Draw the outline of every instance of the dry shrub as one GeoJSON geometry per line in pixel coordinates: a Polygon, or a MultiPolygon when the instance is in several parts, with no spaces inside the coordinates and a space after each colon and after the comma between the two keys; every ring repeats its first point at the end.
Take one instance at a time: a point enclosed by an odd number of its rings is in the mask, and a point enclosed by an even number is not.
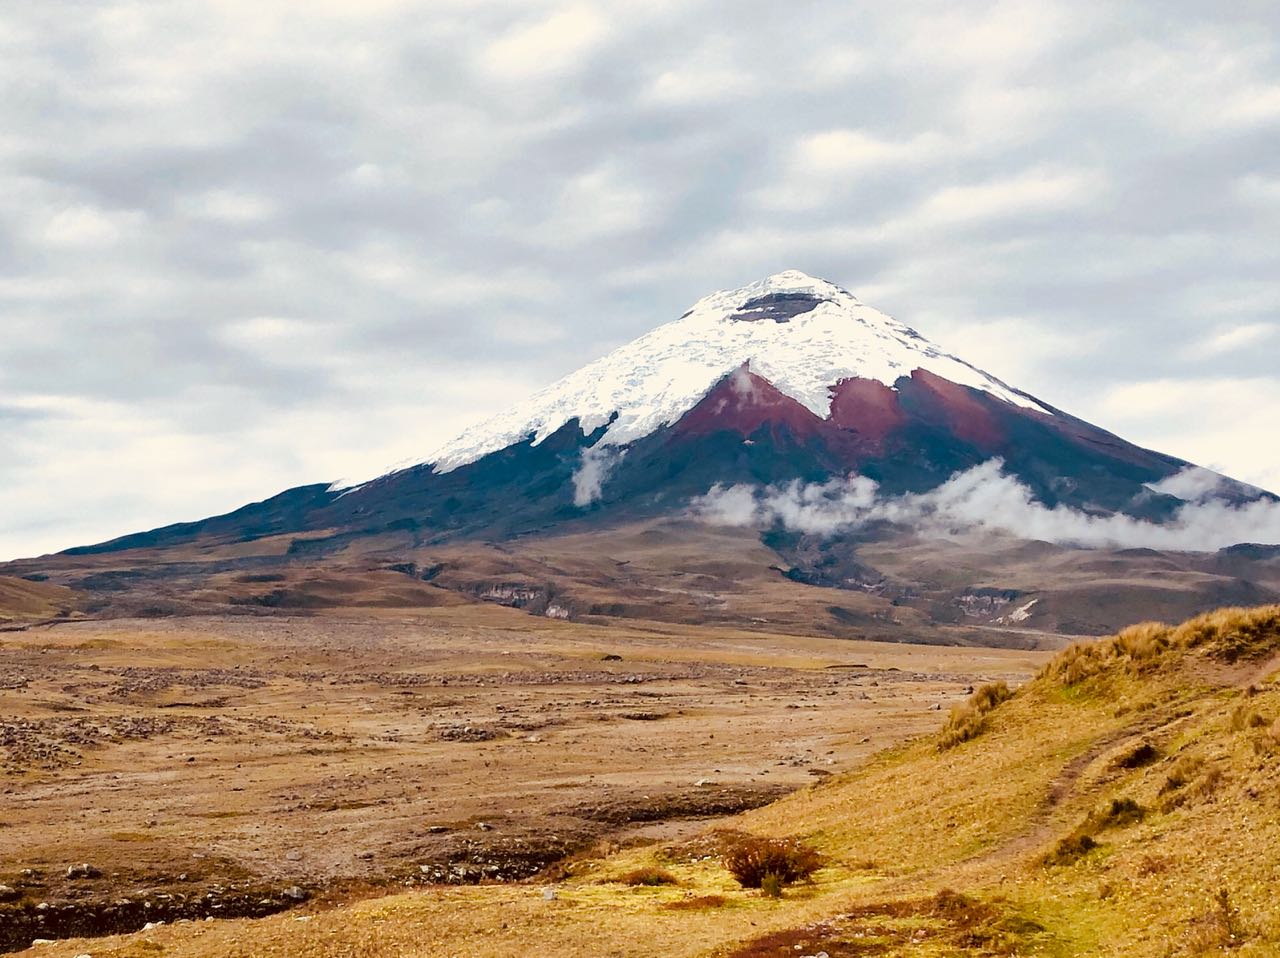
{"type": "Polygon", "coordinates": [[[972,694],[965,704],[953,708],[946,724],[941,733],[938,747],[941,752],[977,737],[985,728],[987,715],[1014,695],[1005,681],[985,684],[972,694]]]}
{"type": "Polygon", "coordinates": [[[761,888],[766,879],[777,880],[779,893],[782,886],[810,878],[822,865],[821,857],[815,849],[797,839],[777,839],[745,835],[734,840],[722,853],[722,863],[744,888],[761,888]]]}
{"type": "Polygon", "coordinates": [[[664,869],[656,867],[641,867],[623,874],[615,880],[620,883],[631,886],[637,886],[656,887],[668,885],[679,885],[679,879],[672,873],[664,869]]]}

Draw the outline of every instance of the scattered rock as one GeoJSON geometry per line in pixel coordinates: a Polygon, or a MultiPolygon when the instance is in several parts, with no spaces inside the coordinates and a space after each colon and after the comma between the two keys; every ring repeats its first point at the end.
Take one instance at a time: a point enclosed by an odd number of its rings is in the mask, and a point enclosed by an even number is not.
{"type": "Polygon", "coordinates": [[[299,886],[295,885],[287,888],[282,892],[284,897],[293,901],[300,902],[305,901],[309,897],[307,892],[299,886]]]}
{"type": "Polygon", "coordinates": [[[601,661],[614,662],[622,661],[622,656],[617,654],[603,654],[601,661]]]}
{"type": "Polygon", "coordinates": [[[72,864],[67,868],[66,875],[67,879],[91,879],[100,877],[102,873],[99,869],[87,863],[72,864]]]}
{"type": "Polygon", "coordinates": [[[558,893],[556,889],[552,887],[545,887],[542,891],[542,898],[547,901],[557,900],[558,896],[558,893]]]}
{"type": "Polygon", "coordinates": [[[303,857],[301,852],[297,850],[291,850],[286,855],[286,860],[293,862],[301,861],[302,857],[303,857]]]}
{"type": "Polygon", "coordinates": [[[0,902],[10,901],[15,900],[20,897],[21,893],[16,889],[8,885],[0,884],[0,902]]]}

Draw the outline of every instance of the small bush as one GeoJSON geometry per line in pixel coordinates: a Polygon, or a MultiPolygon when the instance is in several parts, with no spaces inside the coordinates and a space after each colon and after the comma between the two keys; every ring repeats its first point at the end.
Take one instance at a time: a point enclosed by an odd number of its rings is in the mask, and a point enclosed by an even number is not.
{"type": "Polygon", "coordinates": [[[984,730],[987,715],[1013,695],[1005,681],[985,684],[972,694],[965,704],[953,708],[949,718],[941,733],[938,747],[941,752],[977,737],[984,730]]]}
{"type": "Polygon", "coordinates": [[[760,888],[762,892],[766,897],[775,898],[782,898],[784,884],[781,878],[777,875],[773,873],[766,873],[762,878],[760,884],[760,888]]]}
{"type": "Polygon", "coordinates": [[[643,867],[628,872],[618,877],[617,882],[631,886],[638,886],[655,887],[680,884],[678,878],[667,870],[655,867],[643,867]]]}
{"type": "Polygon", "coordinates": [[[1130,770],[1145,767],[1155,762],[1161,756],[1159,751],[1150,741],[1143,741],[1132,749],[1117,758],[1113,763],[1116,768],[1130,770]]]}
{"type": "Polygon", "coordinates": [[[1146,809],[1131,798],[1113,799],[1101,813],[1094,817],[1094,821],[1099,829],[1112,828],[1121,828],[1139,822],[1145,817],[1146,809]]]}
{"type": "Polygon", "coordinates": [[[751,836],[744,836],[735,840],[722,854],[723,864],[744,888],[762,888],[766,878],[776,879],[779,887],[810,878],[822,865],[821,857],[816,850],[796,839],[776,839],[751,836]]]}
{"type": "Polygon", "coordinates": [[[1059,841],[1052,851],[1045,856],[1044,863],[1048,865],[1070,865],[1087,854],[1099,845],[1090,834],[1077,830],[1059,841]]]}

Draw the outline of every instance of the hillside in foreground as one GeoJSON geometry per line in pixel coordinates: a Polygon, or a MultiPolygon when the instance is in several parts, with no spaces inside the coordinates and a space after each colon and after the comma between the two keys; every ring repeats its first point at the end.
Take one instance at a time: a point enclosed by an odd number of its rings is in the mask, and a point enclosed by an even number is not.
{"type": "Polygon", "coordinates": [[[1148,623],[1062,652],[1034,679],[1008,697],[997,687],[980,688],[938,731],[876,755],[866,763],[734,820],[734,831],[580,857],[530,884],[431,889],[308,914],[293,912],[261,920],[167,926],[126,937],[41,946],[40,955],[109,958],[150,955],[567,956],[688,956],[1035,955],[1175,956],[1209,954],[1274,955],[1280,944],[1280,906],[1273,889],[1280,859],[1280,606],[1222,610],[1173,627],[1148,623]],[[823,868],[775,898],[741,888],[724,867],[722,853],[742,841],[741,834],[807,841],[822,854],[823,868]]]}

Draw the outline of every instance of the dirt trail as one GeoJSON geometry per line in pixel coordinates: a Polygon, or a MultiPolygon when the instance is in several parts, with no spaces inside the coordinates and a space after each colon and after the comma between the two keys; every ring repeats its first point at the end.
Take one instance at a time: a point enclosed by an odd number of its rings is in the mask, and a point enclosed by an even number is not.
{"type": "MultiPolygon", "coordinates": [[[[1105,735],[1065,765],[1051,781],[1045,798],[1032,816],[1025,829],[993,848],[960,862],[948,869],[948,880],[973,879],[994,866],[1014,861],[1049,843],[1064,823],[1055,818],[1055,812],[1101,790],[1110,780],[1101,776],[1086,789],[1079,789],[1080,782],[1088,768],[1102,755],[1109,751],[1137,745],[1142,741],[1156,735],[1164,735],[1195,717],[1195,713],[1171,715],[1167,711],[1153,715],[1105,735]]],[[[1242,690],[1261,682],[1280,670],[1280,652],[1260,664],[1238,675],[1230,685],[1242,690]]]]}

